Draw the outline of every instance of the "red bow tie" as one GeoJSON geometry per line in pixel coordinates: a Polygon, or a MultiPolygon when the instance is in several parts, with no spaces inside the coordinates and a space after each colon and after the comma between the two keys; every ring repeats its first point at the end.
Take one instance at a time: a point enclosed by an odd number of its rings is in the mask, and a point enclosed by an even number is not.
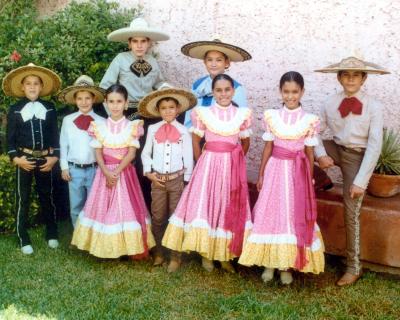
{"type": "Polygon", "coordinates": [[[348,98],[344,98],[340,105],[338,109],[342,117],[343,118],[348,116],[350,112],[357,115],[361,115],[362,111],[362,107],[363,105],[361,101],[360,101],[355,97],[352,97],[348,98]]]}
{"type": "Polygon", "coordinates": [[[177,128],[169,123],[165,123],[158,129],[155,135],[155,139],[156,139],[158,143],[164,143],[164,142],[168,141],[171,143],[177,143],[181,135],[177,128]]]}
{"type": "Polygon", "coordinates": [[[83,130],[85,131],[89,128],[91,121],[95,120],[89,115],[86,115],[82,114],[79,116],[73,121],[76,126],[81,130],[83,130]]]}

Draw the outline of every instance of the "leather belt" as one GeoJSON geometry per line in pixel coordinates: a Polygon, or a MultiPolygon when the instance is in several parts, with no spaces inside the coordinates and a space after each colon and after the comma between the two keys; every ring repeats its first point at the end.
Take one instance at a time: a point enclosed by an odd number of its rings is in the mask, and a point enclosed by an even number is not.
{"type": "Polygon", "coordinates": [[[156,173],[157,178],[161,180],[163,182],[165,182],[173,180],[184,174],[185,170],[186,169],[184,169],[171,173],[165,174],[161,174],[157,172],[156,173]]]}
{"type": "Polygon", "coordinates": [[[97,167],[97,163],[96,162],[89,164],[79,164],[72,162],[68,161],[68,164],[76,168],[82,169],[91,168],[97,167]]]}
{"type": "Polygon", "coordinates": [[[32,155],[35,158],[40,158],[48,155],[49,154],[49,150],[34,150],[26,148],[20,148],[20,151],[26,154],[32,155]]]}

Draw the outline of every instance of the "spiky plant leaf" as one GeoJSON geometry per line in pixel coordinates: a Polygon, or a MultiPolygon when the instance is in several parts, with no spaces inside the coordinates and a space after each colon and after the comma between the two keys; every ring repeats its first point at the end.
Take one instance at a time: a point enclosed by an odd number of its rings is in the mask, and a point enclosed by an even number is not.
{"type": "Polygon", "coordinates": [[[392,129],[384,128],[383,139],[381,153],[375,168],[375,172],[380,174],[395,175],[400,175],[400,136],[399,132],[396,132],[392,129]]]}

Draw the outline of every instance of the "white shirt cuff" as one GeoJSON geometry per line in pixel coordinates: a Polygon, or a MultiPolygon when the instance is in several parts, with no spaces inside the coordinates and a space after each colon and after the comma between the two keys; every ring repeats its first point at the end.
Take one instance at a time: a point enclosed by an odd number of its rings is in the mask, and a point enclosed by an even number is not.
{"type": "Polygon", "coordinates": [[[60,164],[61,170],[65,170],[69,169],[68,162],[66,159],[60,159],[60,164]]]}

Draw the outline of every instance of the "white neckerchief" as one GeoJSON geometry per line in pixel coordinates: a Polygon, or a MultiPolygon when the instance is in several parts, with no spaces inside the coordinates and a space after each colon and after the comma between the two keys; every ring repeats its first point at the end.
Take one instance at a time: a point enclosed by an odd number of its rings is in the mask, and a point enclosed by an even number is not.
{"type": "Polygon", "coordinates": [[[32,119],[35,115],[38,119],[44,120],[46,119],[46,115],[47,111],[43,104],[38,101],[33,101],[35,102],[30,101],[32,102],[28,102],[22,109],[20,113],[24,122],[25,122],[32,119]]]}
{"type": "Polygon", "coordinates": [[[208,77],[202,81],[199,85],[194,91],[195,94],[198,98],[206,96],[212,96],[212,88],[211,83],[212,85],[212,80],[210,76],[206,76],[208,77]]]}

